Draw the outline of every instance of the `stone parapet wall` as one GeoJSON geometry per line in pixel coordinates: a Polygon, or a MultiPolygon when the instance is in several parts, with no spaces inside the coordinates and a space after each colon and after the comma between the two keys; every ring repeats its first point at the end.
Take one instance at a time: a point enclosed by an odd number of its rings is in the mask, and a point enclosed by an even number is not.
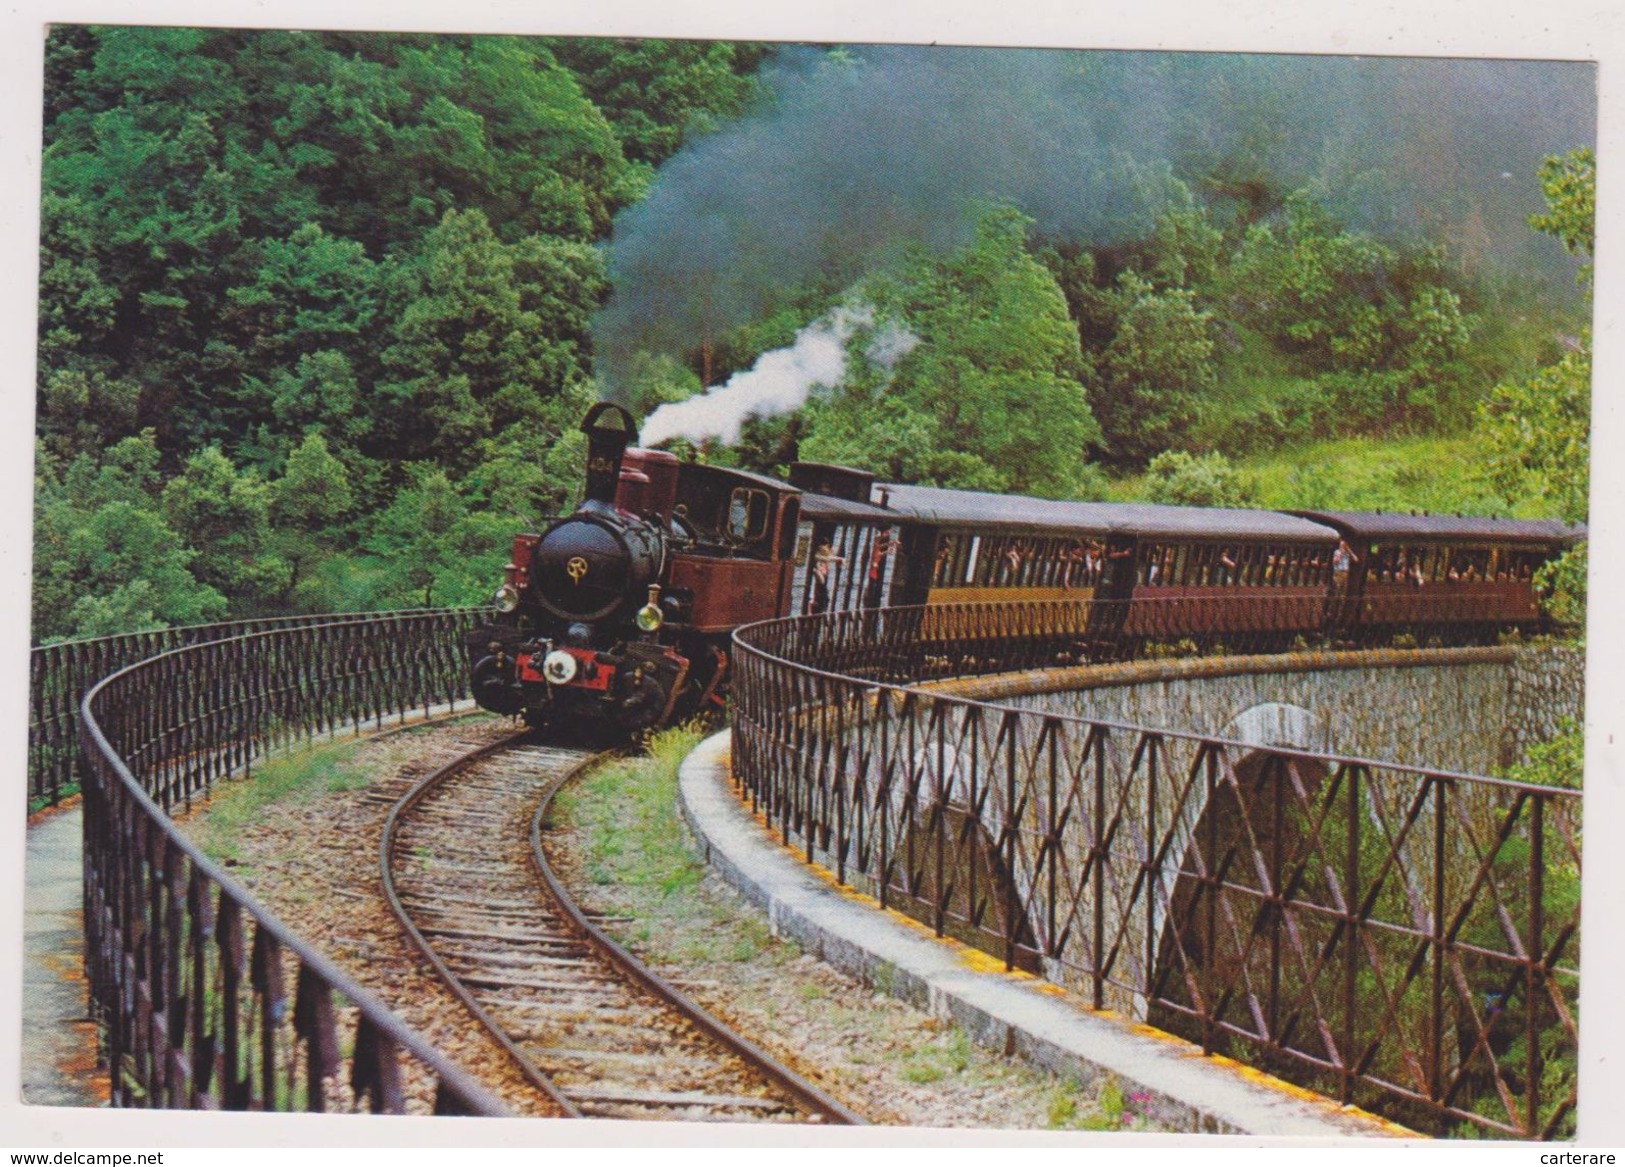
{"type": "Polygon", "coordinates": [[[1521,756],[1530,744],[1549,738],[1564,718],[1579,719],[1583,705],[1584,650],[1569,646],[1508,646],[1447,649],[1301,653],[1283,656],[1176,659],[1054,669],[942,683],[929,688],[967,698],[1121,724],[1159,728],[1470,773],[1490,773],[1521,756]]]}
{"type": "Polygon", "coordinates": [[[1501,764],[1506,765],[1522,760],[1530,746],[1550,739],[1561,729],[1565,720],[1580,725],[1584,714],[1585,654],[1582,647],[1570,644],[1521,649],[1516,653],[1510,670],[1506,717],[1500,753],[1501,764]]]}

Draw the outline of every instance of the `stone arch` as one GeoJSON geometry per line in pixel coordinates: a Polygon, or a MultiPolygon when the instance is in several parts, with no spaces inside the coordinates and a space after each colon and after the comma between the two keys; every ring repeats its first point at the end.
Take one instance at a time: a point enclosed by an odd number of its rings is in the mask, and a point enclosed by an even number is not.
{"type": "MultiPolygon", "coordinates": [[[[1265,908],[1266,900],[1291,884],[1291,871],[1305,859],[1315,829],[1313,808],[1329,772],[1324,759],[1300,756],[1296,743],[1258,743],[1256,748],[1236,750],[1211,801],[1201,806],[1186,836],[1168,853],[1180,859],[1161,874],[1165,899],[1158,902],[1151,987],[1156,994],[1194,1008],[1204,988],[1230,1000],[1227,1016],[1277,1007],[1259,987],[1271,983],[1265,972],[1268,946],[1252,938],[1259,927],[1280,927],[1265,908]],[[1216,874],[1230,887],[1218,893],[1201,878],[1216,874]]],[[[1185,1013],[1146,1002],[1149,1023],[1200,1042],[1202,1028],[1185,1013]]],[[[1315,1041],[1314,1032],[1295,1032],[1292,1044],[1315,1041]]],[[[1313,1056],[1325,1056],[1326,1050],[1311,1049],[1313,1056]]]]}
{"type": "Polygon", "coordinates": [[[974,796],[966,774],[976,759],[960,742],[947,749],[922,748],[913,752],[891,782],[886,801],[891,826],[888,840],[896,870],[888,885],[900,894],[889,902],[893,908],[974,947],[1014,932],[1018,946],[1012,964],[1023,972],[1041,974],[1035,927],[1023,908],[1018,908],[1016,921],[1007,917],[1009,900],[1025,906],[1033,893],[1031,876],[1022,869],[1008,870],[997,842],[1006,825],[1006,810],[1000,800],[974,796]],[[945,870],[937,870],[934,851],[938,837],[946,841],[945,870]],[[911,801],[904,791],[910,785],[916,791],[911,801]]]}
{"type": "MultiPolygon", "coordinates": [[[[1299,750],[1323,754],[1330,751],[1330,730],[1323,718],[1300,706],[1281,702],[1260,702],[1238,713],[1215,736],[1240,746],[1299,750]]],[[[1158,968],[1163,963],[1162,946],[1167,937],[1168,905],[1175,904],[1178,883],[1190,869],[1190,849],[1208,809],[1204,801],[1191,800],[1170,828],[1173,838],[1167,853],[1177,861],[1160,872],[1160,894],[1153,900],[1150,927],[1156,942],[1153,950],[1158,968]]],[[[1258,749],[1239,748],[1226,752],[1232,762],[1229,773],[1238,780],[1252,772],[1266,755],[1258,749]]],[[[1135,1005],[1143,1010],[1143,1002],[1137,1000],[1135,1005]]]]}
{"type": "Polygon", "coordinates": [[[1300,706],[1281,702],[1262,702],[1242,711],[1220,730],[1215,736],[1247,745],[1295,749],[1318,753],[1332,752],[1330,728],[1322,717],[1300,706]]]}

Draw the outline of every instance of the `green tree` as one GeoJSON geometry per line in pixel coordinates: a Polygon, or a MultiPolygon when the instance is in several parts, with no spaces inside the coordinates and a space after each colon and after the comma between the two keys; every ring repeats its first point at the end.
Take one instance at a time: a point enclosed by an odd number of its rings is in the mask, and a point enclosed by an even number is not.
{"type": "MultiPolygon", "coordinates": [[[[1591,335],[1589,327],[1565,343],[1564,355],[1523,382],[1496,385],[1481,406],[1480,418],[1491,452],[1490,479],[1510,497],[1530,495],[1544,500],[1559,517],[1575,523],[1586,519],[1589,494],[1591,335]]],[[[1589,260],[1594,232],[1594,161],[1590,150],[1580,148],[1564,156],[1546,158],[1539,172],[1549,212],[1530,218],[1532,228],[1558,237],[1571,253],[1589,260]]],[[[1576,625],[1584,624],[1587,551],[1583,545],[1544,569],[1538,582],[1548,590],[1548,608],[1560,619],[1576,625]]],[[[1576,277],[1589,291],[1592,267],[1587,261],[1576,277]]]]}
{"type": "Polygon", "coordinates": [[[1448,416],[1465,397],[1468,368],[1465,358],[1475,321],[1464,309],[1462,298],[1445,283],[1445,255],[1437,248],[1401,254],[1366,235],[1342,230],[1306,192],[1289,197],[1280,223],[1260,222],[1249,229],[1230,266],[1225,282],[1238,322],[1264,336],[1292,358],[1300,372],[1320,380],[1327,408],[1341,412],[1346,426],[1430,426],[1448,416]]]}
{"type": "Polygon", "coordinates": [[[1207,207],[1198,201],[1190,187],[1166,169],[1137,177],[1145,201],[1155,208],[1151,235],[1145,244],[1144,273],[1159,287],[1187,288],[1199,294],[1210,293],[1217,285],[1225,257],[1223,232],[1215,226],[1207,207]]]}
{"type": "Polygon", "coordinates": [[[334,567],[351,564],[346,557],[356,551],[356,539],[348,521],[356,504],[349,473],[343,463],[332,454],[320,431],[310,430],[287,458],[284,473],[270,486],[270,515],[274,525],[268,544],[287,569],[283,589],[276,599],[276,606],[313,610],[344,610],[354,606],[354,599],[329,589],[334,567]]]}
{"type": "Polygon", "coordinates": [[[189,457],[184,472],[164,485],[160,498],[163,514],[171,529],[195,552],[191,573],[201,582],[225,596],[236,611],[246,614],[260,610],[266,600],[285,594],[291,575],[289,564],[267,548],[270,532],[269,493],[265,483],[252,473],[241,473],[217,448],[208,447],[189,457]]]}
{"type": "Polygon", "coordinates": [[[1153,456],[1147,467],[1143,490],[1145,500],[1155,503],[1196,506],[1253,507],[1259,504],[1259,486],[1253,477],[1234,467],[1222,453],[1212,452],[1197,456],[1182,450],[1168,450],[1153,456]]]}
{"type": "Polygon", "coordinates": [[[545,42],[559,61],[573,70],[586,94],[613,124],[627,158],[655,167],[678,150],[686,136],[710,129],[719,119],[739,115],[759,93],[753,73],[773,48],[761,44],[643,39],[554,38],[545,42]]]}
{"type": "MultiPolygon", "coordinates": [[[[65,454],[151,426],[162,449],[176,458],[213,443],[235,458],[240,444],[255,443],[254,459],[272,470],[307,425],[320,424],[338,441],[361,441],[365,424],[341,427],[349,392],[367,394],[405,306],[397,302],[387,323],[377,317],[385,260],[416,254],[449,212],[479,213],[510,248],[519,284],[591,309],[602,292],[598,261],[585,246],[606,233],[612,214],[642,189],[608,123],[541,43],[512,37],[434,37],[140,28],[53,31],[52,80],[64,91],[49,102],[42,197],[41,417],[43,434],[65,454]],[[310,398],[318,385],[336,390],[330,407],[310,398]],[[83,405],[109,405],[87,426],[83,405]]],[[[584,364],[584,325],[548,319],[548,303],[538,303],[539,325],[564,352],[552,359],[584,364]]]]}
{"type": "Polygon", "coordinates": [[[1595,197],[1595,156],[1591,148],[1578,148],[1562,156],[1551,156],[1544,159],[1538,174],[1548,208],[1547,214],[1530,216],[1530,226],[1536,230],[1556,237],[1570,254],[1586,258],[1576,277],[1583,287],[1590,288],[1593,269],[1589,261],[1594,249],[1595,197]]]}
{"type": "Polygon", "coordinates": [[[547,403],[584,376],[584,349],[589,319],[604,287],[598,255],[581,245],[535,237],[509,245],[498,241],[481,211],[449,212],[438,228],[426,237],[422,254],[398,265],[391,301],[401,306],[392,331],[393,342],[383,353],[374,449],[401,460],[433,459],[449,467],[465,470],[478,459],[480,443],[513,426],[542,426],[550,417],[547,403]]]}
{"type": "Polygon", "coordinates": [[[1582,521],[1587,513],[1589,478],[1589,426],[1591,365],[1588,329],[1556,363],[1542,368],[1526,381],[1495,386],[1484,403],[1482,415],[1492,454],[1489,465],[1491,479],[1508,498],[1540,498],[1556,516],[1570,521],[1582,521]]]}
{"type": "MultiPolygon", "coordinates": [[[[869,466],[908,481],[1069,497],[1094,480],[1084,468],[1087,449],[1100,435],[1079,377],[1083,365],[1077,335],[1054,277],[1026,250],[1027,219],[1009,208],[992,208],[981,218],[973,243],[944,257],[915,256],[894,279],[872,280],[864,291],[875,301],[878,321],[898,321],[918,338],[918,345],[897,361],[888,386],[860,361],[848,378],[848,389],[812,416],[802,455],[869,466]]],[[[869,333],[852,340],[851,351],[862,354],[869,333]]]]}
{"type": "Polygon", "coordinates": [[[36,459],[32,632],[36,642],[198,622],[224,613],[226,598],[192,574],[195,553],[167,523],[156,501],[159,453],[151,431],[120,441],[99,460],[81,454],[63,466],[42,448],[36,459]]]}
{"type": "Polygon", "coordinates": [[[1124,272],[1116,290],[1121,309],[1114,334],[1101,359],[1102,390],[1098,402],[1102,426],[1110,457],[1118,463],[1135,464],[1184,438],[1204,396],[1216,385],[1212,315],[1197,308],[1192,291],[1176,288],[1159,291],[1134,272],[1124,272]]]}
{"type": "Polygon", "coordinates": [[[366,547],[381,568],[372,604],[382,607],[419,606],[478,603],[487,599],[500,578],[508,550],[504,536],[513,532],[510,520],[472,510],[447,475],[440,470],[421,466],[378,519],[366,547]]]}

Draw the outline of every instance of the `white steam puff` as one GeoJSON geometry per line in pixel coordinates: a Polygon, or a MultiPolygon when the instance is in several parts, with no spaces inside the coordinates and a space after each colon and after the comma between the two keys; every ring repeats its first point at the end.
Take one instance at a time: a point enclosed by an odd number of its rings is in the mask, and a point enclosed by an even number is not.
{"type": "MultiPolygon", "coordinates": [[[[839,307],[803,328],[790,346],[762,354],[749,370],[737,373],[724,384],[685,401],[661,406],[645,421],[639,440],[645,448],[679,436],[696,443],[714,438],[729,446],[738,441],[744,420],[752,416],[767,417],[783,415],[800,407],[816,389],[838,386],[846,371],[847,345],[858,329],[873,324],[873,313],[868,307],[839,307]]],[[[888,370],[918,343],[917,337],[891,322],[879,329],[864,351],[867,359],[888,370]]]]}

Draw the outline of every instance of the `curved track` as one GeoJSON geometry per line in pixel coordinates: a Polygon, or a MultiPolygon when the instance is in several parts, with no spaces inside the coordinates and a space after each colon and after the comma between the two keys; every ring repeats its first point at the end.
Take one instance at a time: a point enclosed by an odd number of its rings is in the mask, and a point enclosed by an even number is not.
{"type": "Polygon", "coordinates": [[[863,1120],[717,1022],[606,937],[572,901],[549,867],[543,846],[543,824],[552,793],[603,755],[530,743],[523,733],[467,754],[421,779],[391,809],[382,835],[381,866],[386,896],[408,935],[451,988],[514,1059],[534,1087],[570,1116],[627,1119],[855,1123],[863,1120]]]}

